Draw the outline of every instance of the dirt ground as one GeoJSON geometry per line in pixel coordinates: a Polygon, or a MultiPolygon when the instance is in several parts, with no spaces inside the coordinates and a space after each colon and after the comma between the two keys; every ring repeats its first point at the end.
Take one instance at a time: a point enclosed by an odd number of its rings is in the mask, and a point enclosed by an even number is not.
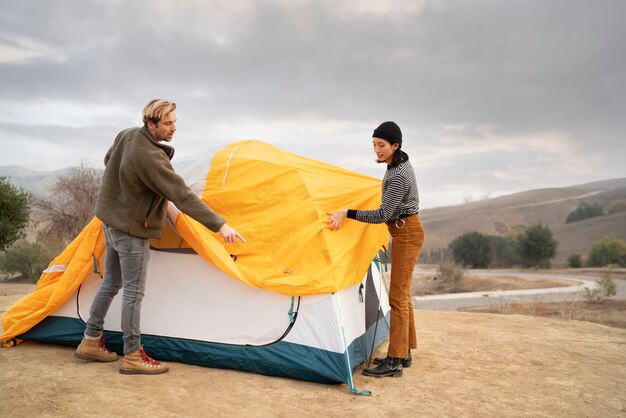
{"type": "MultiPolygon", "coordinates": [[[[626,362],[626,330],[585,322],[526,316],[455,312],[434,312],[417,310],[415,314],[420,345],[411,368],[406,369],[402,378],[375,379],[361,375],[362,366],[353,375],[356,388],[372,390],[372,397],[351,395],[347,385],[323,385],[232,370],[213,369],[174,363],[169,373],[157,376],[126,376],[118,373],[119,363],[96,364],[79,362],[73,358],[73,348],[49,344],[30,342],[11,348],[0,349],[0,415],[17,417],[150,416],[246,416],[261,417],[314,416],[469,416],[494,417],[545,416],[615,417],[626,415],[626,362]]],[[[0,315],[22,295],[29,293],[33,285],[0,283],[0,315]]],[[[384,354],[384,346],[377,353],[384,354]]]]}

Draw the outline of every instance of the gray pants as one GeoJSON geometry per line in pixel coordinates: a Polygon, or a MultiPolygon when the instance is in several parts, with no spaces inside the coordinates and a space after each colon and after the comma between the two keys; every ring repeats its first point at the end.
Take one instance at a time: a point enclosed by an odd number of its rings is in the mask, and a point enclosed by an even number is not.
{"type": "Polygon", "coordinates": [[[123,290],[121,328],[123,332],[124,354],[128,354],[136,351],[141,347],[140,328],[140,322],[141,306],[144,295],[146,281],[147,265],[149,258],[149,240],[129,235],[103,223],[103,228],[106,244],[106,250],[104,280],[91,306],[90,315],[85,332],[85,336],[98,337],[103,333],[104,320],[113,299],[121,287],[123,290]]]}

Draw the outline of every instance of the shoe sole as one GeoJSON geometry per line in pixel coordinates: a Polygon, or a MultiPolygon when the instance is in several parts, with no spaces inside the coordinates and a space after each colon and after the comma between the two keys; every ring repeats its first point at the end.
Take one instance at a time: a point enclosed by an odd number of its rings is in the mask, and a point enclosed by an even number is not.
{"type": "Polygon", "coordinates": [[[119,372],[120,374],[129,375],[135,375],[139,374],[148,375],[155,375],[167,373],[170,369],[163,369],[151,371],[147,371],[131,370],[120,369],[119,372]]]}
{"type": "Polygon", "coordinates": [[[117,357],[109,359],[103,359],[96,357],[91,356],[82,354],[75,351],[74,356],[75,358],[86,361],[107,362],[112,362],[116,361],[120,358],[118,357],[117,357]]]}
{"type": "Polygon", "coordinates": [[[386,377],[392,377],[397,378],[402,377],[403,373],[402,371],[383,374],[373,374],[363,371],[362,374],[366,376],[379,378],[386,377]]]}

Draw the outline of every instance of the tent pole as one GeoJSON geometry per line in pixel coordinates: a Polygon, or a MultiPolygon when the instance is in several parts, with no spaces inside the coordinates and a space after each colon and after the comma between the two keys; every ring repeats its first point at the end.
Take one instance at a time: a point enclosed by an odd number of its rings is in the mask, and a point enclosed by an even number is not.
{"type": "MultiPolygon", "coordinates": [[[[377,331],[378,323],[380,318],[381,306],[382,301],[380,293],[378,294],[379,304],[377,310],[377,316],[375,324],[374,333],[370,354],[368,357],[368,363],[367,368],[370,368],[375,346],[377,331]]],[[[383,274],[382,268],[382,264],[380,258],[377,253],[376,260],[378,261],[379,269],[379,289],[382,290],[383,274]]]]}

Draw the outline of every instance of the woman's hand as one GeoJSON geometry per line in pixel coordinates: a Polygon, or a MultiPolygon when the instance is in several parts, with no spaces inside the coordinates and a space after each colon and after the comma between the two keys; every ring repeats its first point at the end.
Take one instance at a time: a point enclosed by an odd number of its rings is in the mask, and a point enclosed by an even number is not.
{"type": "Polygon", "coordinates": [[[342,225],[343,220],[347,217],[347,210],[339,210],[341,211],[329,212],[325,213],[330,216],[330,218],[327,222],[327,224],[330,230],[335,231],[339,229],[342,225]]]}

